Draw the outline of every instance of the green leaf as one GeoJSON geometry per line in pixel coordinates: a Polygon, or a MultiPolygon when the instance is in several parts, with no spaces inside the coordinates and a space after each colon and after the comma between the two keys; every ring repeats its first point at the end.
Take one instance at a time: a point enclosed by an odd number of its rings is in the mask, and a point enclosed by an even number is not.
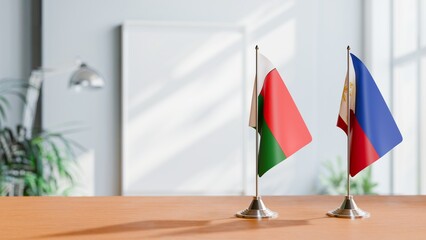
{"type": "Polygon", "coordinates": [[[2,105],[0,105],[0,115],[2,120],[6,120],[7,118],[7,116],[4,109],[2,105]]]}
{"type": "Polygon", "coordinates": [[[26,185],[33,193],[37,192],[37,188],[36,177],[35,175],[31,173],[27,173],[24,178],[25,180],[26,185]]]}
{"type": "Polygon", "coordinates": [[[11,106],[10,103],[6,97],[5,99],[5,97],[0,95],[0,103],[4,105],[8,108],[12,107],[11,106]]]}

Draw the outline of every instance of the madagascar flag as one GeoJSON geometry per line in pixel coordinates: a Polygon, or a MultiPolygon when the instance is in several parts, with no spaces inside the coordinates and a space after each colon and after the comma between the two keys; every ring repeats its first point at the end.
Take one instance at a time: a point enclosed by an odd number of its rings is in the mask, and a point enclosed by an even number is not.
{"type": "Polygon", "coordinates": [[[258,174],[261,176],[273,167],[290,156],[304,146],[310,142],[312,138],[289,92],[277,70],[267,58],[259,53],[258,64],[258,86],[261,86],[259,96],[254,89],[253,93],[249,125],[256,128],[256,99],[258,99],[258,120],[259,126],[258,131],[261,137],[259,150],[258,163],[258,174]]]}
{"type": "Polygon", "coordinates": [[[355,55],[351,54],[350,60],[343,93],[341,103],[337,124],[340,128],[348,134],[348,128],[347,121],[348,117],[347,100],[347,89],[349,81],[350,109],[350,131],[349,135],[350,147],[350,175],[354,176],[359,172],[380,158],[402,141],[402,136],[379,90],[367,68],[355,55]]]}

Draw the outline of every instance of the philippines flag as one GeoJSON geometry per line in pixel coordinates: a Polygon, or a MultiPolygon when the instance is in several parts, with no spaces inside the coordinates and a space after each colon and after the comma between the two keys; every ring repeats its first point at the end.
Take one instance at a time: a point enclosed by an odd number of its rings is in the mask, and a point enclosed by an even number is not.
{"type": "Polygon", "coordinates": [[[337,125],[339,127],[349,135],[350,157],[350,174],[352,177],[384,155],[402,141],[402,136],[393,118],[391,113],[382,96],[374,80],[365,65],[354,55],[350,53],[350,58],[340,108],[337,125]],[[347,121],[348,117],[347,90],[349,86],[350,110],[350,132],[348,133],[348,128],[347,121]]]}

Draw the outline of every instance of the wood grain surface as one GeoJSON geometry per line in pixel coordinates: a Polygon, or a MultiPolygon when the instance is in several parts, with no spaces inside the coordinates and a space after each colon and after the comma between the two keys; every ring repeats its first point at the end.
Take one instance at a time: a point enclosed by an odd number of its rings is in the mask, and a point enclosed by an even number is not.
{"type": "Polygon", "coordinates": [[[325,213],[339,206],[343,200],[343,196],[285,196],[263,197],[265,204],[271,209],[279,213],[279,217],[271,220],[251,220],[235,218],[233,214],[249,205],[252,197],[186,197],[4,197],[0,198],[0,239],[346,239],[426,239],[426,196],[355,196],[358,206],[371,213],[371,217],[367,219],[350,220],[326,217],[325,213]]]}

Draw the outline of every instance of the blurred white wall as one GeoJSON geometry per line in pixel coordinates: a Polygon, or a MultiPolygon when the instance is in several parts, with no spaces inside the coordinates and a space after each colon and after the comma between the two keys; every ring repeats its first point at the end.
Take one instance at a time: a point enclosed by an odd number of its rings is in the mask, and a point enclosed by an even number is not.
{"type": "MultiPolygon", "coordinates": [[[[0,79],[4,79],[27,80],[31,71],[31,63],[32,59],[31,52],[31,7],[30,0],[1,0],[0,3],[0,79]]],[[[15,97],[10,97],[11,107],[7,113],[8,116],[6,125],[14,128],[16,124],[21,123],[22,111],[23,102],[15,97]]]]}
{"type": "MultiPolygon", "coordinates": [[[[317,191],[321,162],[340,156],[344,157],[346,142],[344,133],[335,126],[346,69],[346,46],[350,44],[354,53],[363,57],[362,1],[314,0],[303,0],[265,1],[257,0],[209,1],[187,0],[174,1],[156,0],[145,1],[133,0],[44,0],[43,5],[43,49],[42,56],[44,65],[53,67],[71,63],[77,55],[101,72],[106,80],[106,87],[100,91],[75,93],[67,90],[68,79],[66,75],[54,77],[45,82],[43,89],[43,127],[49,127],[72,121],[82,122],[90,128],[75,135],[73,138],[88,148],[95,161],[93,170],[96,195],[116,195],[121,192],[120,125],[121,50],[120,25],[127,20],[163,21],[172,22],[199,22],[239,24],[247,27],[248,50],[254,49],[254,44],[259,44],[263,53],[276,65],[294,98],[313,136],[313,142],[302,150],[273,169],[261,178],[260,190],[262,194],[312,194],[317,191]]],[[[247,75],[250,81],[254,78],[254,50],[248,56],[247,75]]],[[[254,155],[253,151],[248,154],[248,169],[254,169],[254,155]]],[[[249,146],[254,145],[254,135],[249,135],[248,140],[249,146]]],[[[249,184],[246,188],[248,194],[252,194],[255,189],[249,184]]],[[[248,176],[248,184],[254,183],[254,176],[248,176]]]]}

